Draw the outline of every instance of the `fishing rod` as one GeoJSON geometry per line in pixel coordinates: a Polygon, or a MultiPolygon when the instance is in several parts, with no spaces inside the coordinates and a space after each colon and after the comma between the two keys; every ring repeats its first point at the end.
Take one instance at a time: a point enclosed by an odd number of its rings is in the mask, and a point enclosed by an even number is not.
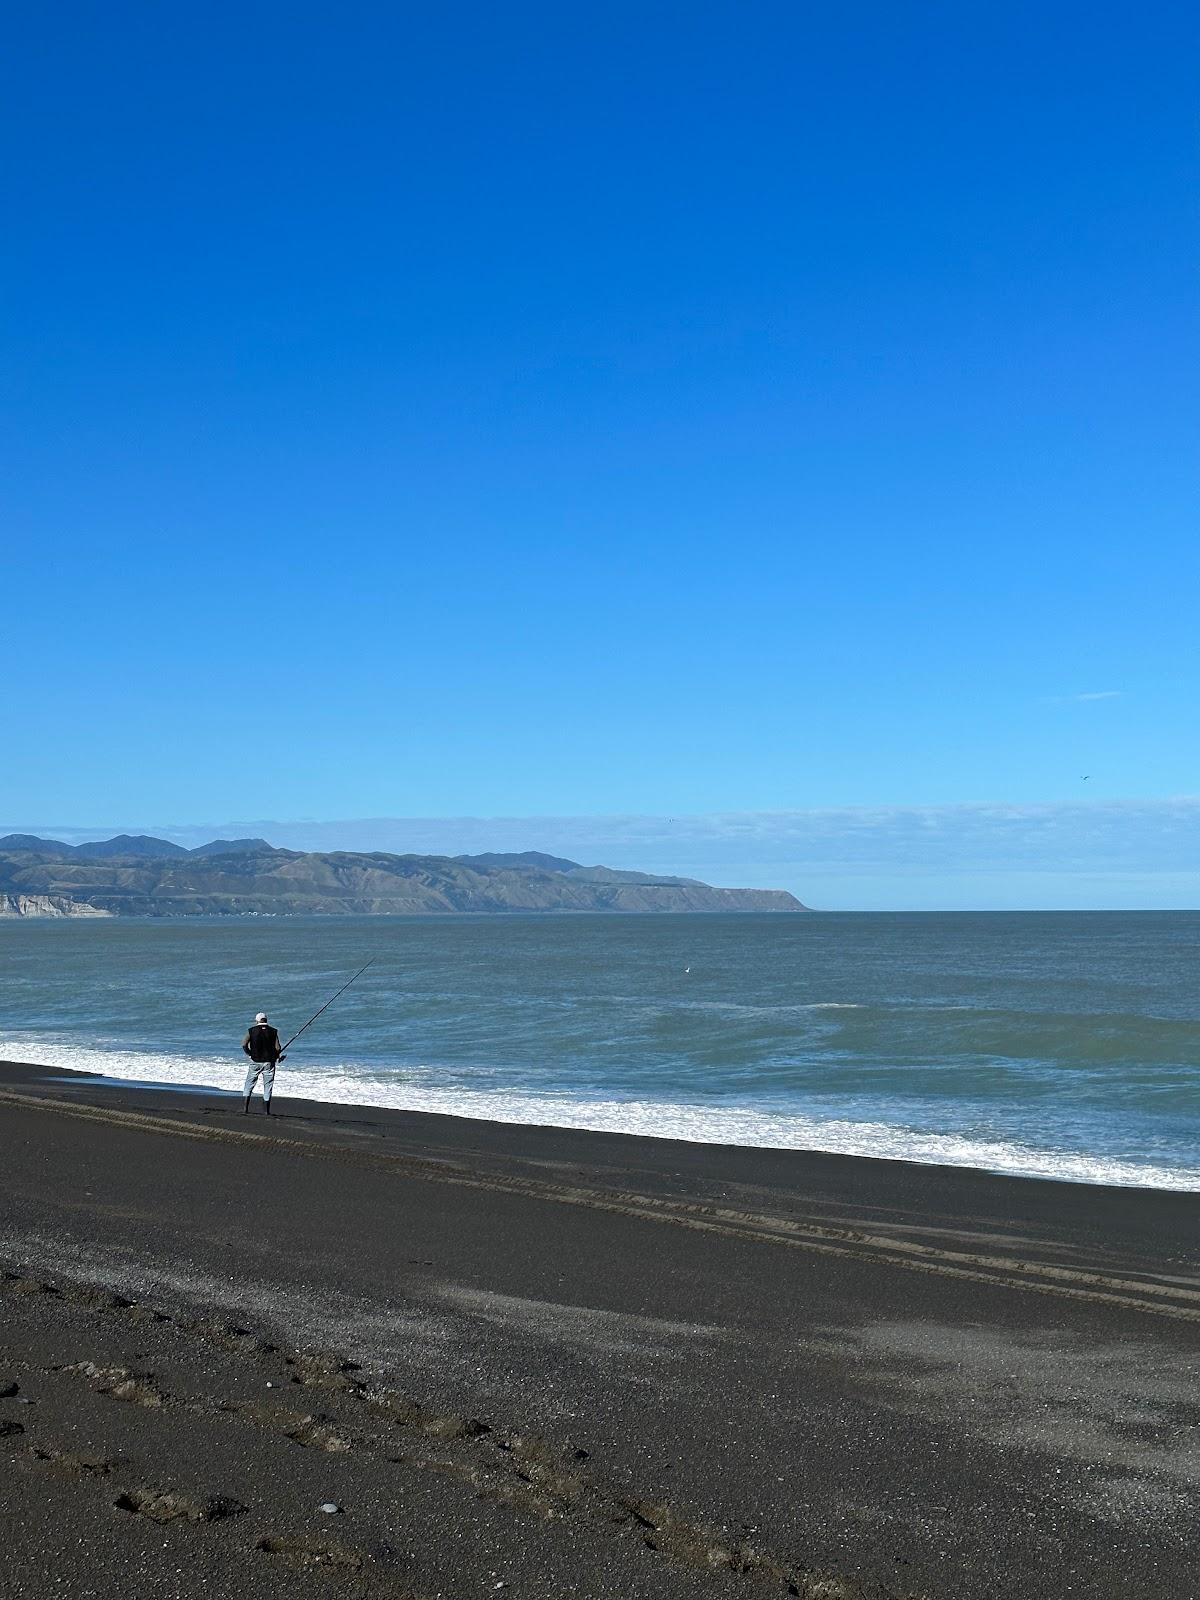
{"type": "Polygon", "coordinates": [[[376,959],[373,957],[337,990],[319,1009],[287,1042],[281,1049],[280,1058],[291,1045],[337,998],[361,976],[376,959]]]}

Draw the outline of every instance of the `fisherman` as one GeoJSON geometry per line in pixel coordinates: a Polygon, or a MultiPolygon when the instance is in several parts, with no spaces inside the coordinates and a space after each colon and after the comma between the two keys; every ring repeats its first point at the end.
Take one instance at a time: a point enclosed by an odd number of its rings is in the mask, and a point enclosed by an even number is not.
{"type": "Polygon", "coordinates": [[[255,1082],[262,1076],[264,1112],[270,1115],[270,1104],[277,1062],[284,1059],[277,1030],[268,1024],[266,1013],[258,1012],[254,1022],[248,1029],[242,1045],[243,1051],[250,1059],[244,1086],[244,1114],[248,1114],[255,1082]]]}

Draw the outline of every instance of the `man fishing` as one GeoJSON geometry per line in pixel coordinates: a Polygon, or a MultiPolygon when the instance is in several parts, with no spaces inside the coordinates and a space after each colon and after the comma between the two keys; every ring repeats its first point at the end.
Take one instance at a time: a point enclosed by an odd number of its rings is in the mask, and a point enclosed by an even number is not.
{"type": "Polygon", "coordinates": [[[355,973],[281,1046],[277,1030],[269,1024],[265,1012],[257,1013],[254,1023],[249,1027],[242,1044],[243,1051],[250,1059],[243,1092],[244,1103],[243,1112],[248,1114],[255,1083],[261,1075],[263,1083],[264,1112],[270,1115],[271,1101],[276,1065],[285,1058],[285,1051],[375,962],[373,957],[355,973]]]}
{"type": "Polygon", "coordinates": [[[245,1035],[242,1046],[244,1052],[250,1059],[244,1086],[244,1114],[248,1114],[255,1082],[262,1076],[264,1113],[270,1114],[271,1100],[277,1062],[285,1058],[277,1030],[269,1024],[265,1012],[259,1012],[245,1035]]]}

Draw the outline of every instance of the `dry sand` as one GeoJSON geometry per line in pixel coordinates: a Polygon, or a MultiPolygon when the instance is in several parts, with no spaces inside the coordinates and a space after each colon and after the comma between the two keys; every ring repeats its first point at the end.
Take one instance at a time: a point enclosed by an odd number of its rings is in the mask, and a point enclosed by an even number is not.
{"type": "Polygon", "coordinates": [[[500,1125],[292,1101],[281,1095],[276,1116],[243,1118],[236,1098],[97,1084],[45,1068],[0,1068],[0,1328],[0,1593],[4,1596],[381,1596],[659,1597],[1066,1596],[1185,1600],[1199,1594],[1200,1456],[1198,1196],[1043,1183],[942,1168],[500,1125]]]}

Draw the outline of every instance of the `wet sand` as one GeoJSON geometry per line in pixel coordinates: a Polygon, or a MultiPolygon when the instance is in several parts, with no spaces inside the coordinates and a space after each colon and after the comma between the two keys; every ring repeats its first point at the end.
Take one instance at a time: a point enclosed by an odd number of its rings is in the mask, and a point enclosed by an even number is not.
{"type": "Polygon", "coordinates": [[[1194,1596],[1200,1503],[1200,1196],[1017,1180],[957,1169],[514,1126],[291,1100],[281,1074],[276,1115],[242,1117],[238,1098],[95,1082],[42,1067],[0,1066],[0,1327],[0,1471],[5,1509],[0,1595],[155,1595],[584,1596],[809,1595],[1180,1597],[1194,1596]]]}

